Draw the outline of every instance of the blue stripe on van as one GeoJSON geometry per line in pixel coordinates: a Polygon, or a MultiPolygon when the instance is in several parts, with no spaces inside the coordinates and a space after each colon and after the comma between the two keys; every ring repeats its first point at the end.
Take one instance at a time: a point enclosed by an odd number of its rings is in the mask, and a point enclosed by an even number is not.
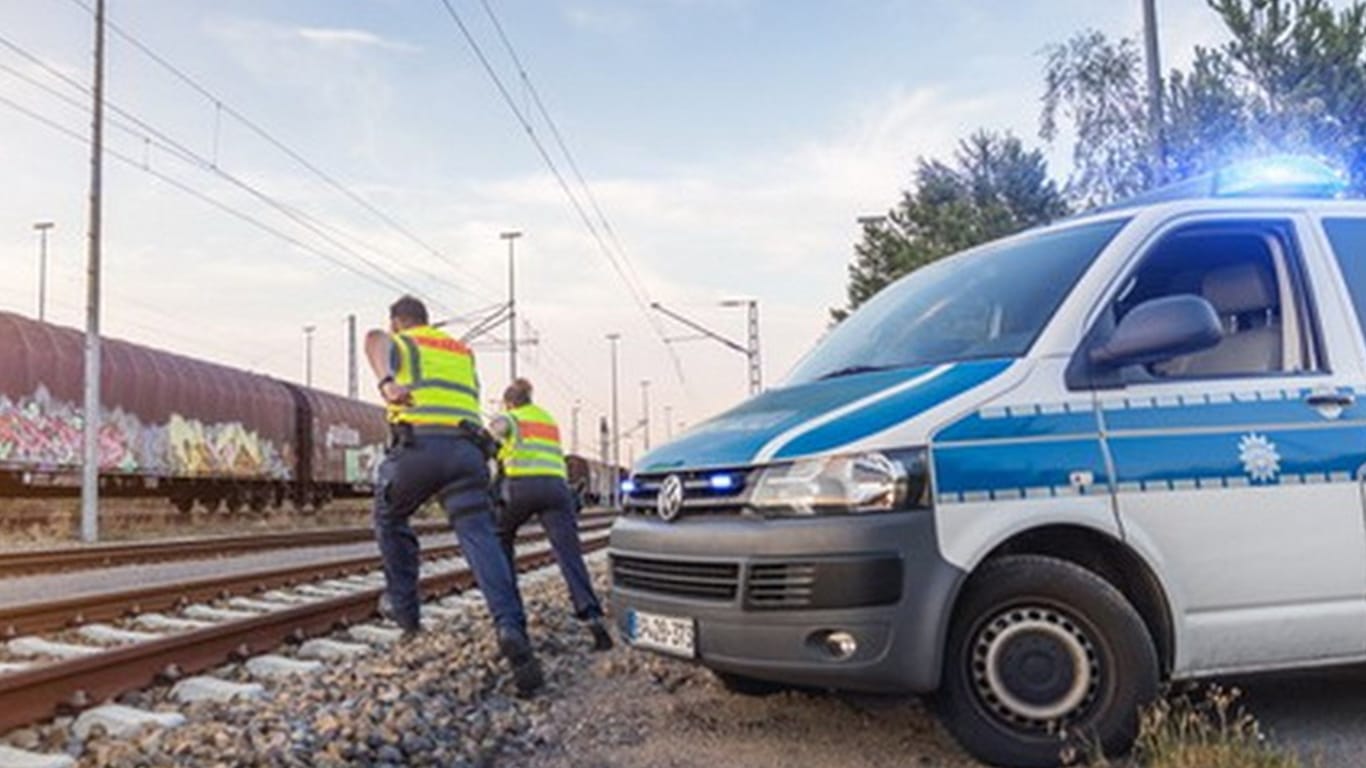
{"type": "Polygon", "coordinates": [[[962,501],[997,499],[1018,499],[1033,496],[1048,496],[1083,493],[1109,493],[1108,477],[1098,438],[1090,438],[1030,443],[1015,443],[963,446],[934,446],[933,457],[936,495],[942,501],[962,501]],[[1090,473],[1092,485],[1081,489],[1074,488],[1071,481],[1074,472],[1090,473]]]}
{"type": "Polygon", "coordinates": [[[1004,371],[1012,361],[1008,360],[991,360],[961,363],[933,379],[874,403],[798,436],[777,451],[775,459],[790,458],[828,451],[901,424],[953,397],[967,392],[1004,371]]]}

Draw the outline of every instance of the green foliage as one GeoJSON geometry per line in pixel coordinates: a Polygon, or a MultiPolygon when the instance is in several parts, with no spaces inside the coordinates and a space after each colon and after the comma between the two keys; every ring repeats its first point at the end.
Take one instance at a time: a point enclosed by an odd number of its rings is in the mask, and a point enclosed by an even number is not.
{"type": "Polygon", "coordinates": [[[1163,163],[1154,161],[1142,58],[1133,40],[1111,41],[1101,33],[1089,30],[1047,50],[1040,134],[1051,142],[1063,133],[1059,127],[1065,123],[1077,139],[1073,149],[1074,171],[1067,185],[1068,194],[1083,207],[1115,201],[1159,183],[1183,178],[1227,164],[1231,160],[1278,152],[1304,153],[1327,158],[1350,172],[1356,191],[1366,193],[1366,3],[1358,2],[1338,13],[1324,0],[1207,0],[1234,39],[1217,50],[1198,48],[1190,71],[1171,70],[1164,82],[1163,163]]]}
{"type": "Polygon", "coordinates": [[[863,240],[855,246],[855,258],[849,269],[848,308],[832,310],[833,319],[839,320],[895,279],[943,256],[1066,215],[1067,207],[1055,184],[1048,177],[1045,161],[1038,150],[1026,150],[1018,138],[979,131],[961,142],[951,165],[922,157],[917,163],[913,186],[882,221],[864,223],[863,240]]]}

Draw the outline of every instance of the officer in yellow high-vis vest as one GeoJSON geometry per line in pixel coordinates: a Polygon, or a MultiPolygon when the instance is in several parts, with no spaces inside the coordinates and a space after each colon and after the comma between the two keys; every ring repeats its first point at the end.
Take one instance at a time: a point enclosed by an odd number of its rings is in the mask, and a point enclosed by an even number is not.
{"type": "Polygon", "coordinates": [[[526,618],[511,560],[504,555],[495,529],[488,462],[497,447],[480,422],[478,382],[473,354],[462,342],[429,325],[427,310],[420,300],[405,295],[390,307],[391,333],[372,331],[366,337],[366,353],[388,408],[392,436],[390,448],[378,469],[374,509],[374,525],[386,575],[386,591],[380,609],[410,634],[420,630],[419,543],[408,519],[432,497],[438,497],[458,538],[462,553],[474,574],[495,623],[501,651],[511,664],[519,693],[530,694],[544,683],[526,631],[526,618]]]}
{"type": "Polygon", "coordinates": [[[503,506],[498,515],[498,533],[509,559],[513,559],[513,544],[518,528],[536,514],[549,539],[578,618],[586,623],[593,636],[595,650],[609,650],[614,644],[603,620],[603,613],[584,562],[575,518],[576,502],[567,481],[567,472],[557,423],[546,410],[532,403],[532,386],[526,379],[518,379],[504,391],[505,413],[493,420],[490,430],[503,441],[498,455],[503,477],[503,506]]]}

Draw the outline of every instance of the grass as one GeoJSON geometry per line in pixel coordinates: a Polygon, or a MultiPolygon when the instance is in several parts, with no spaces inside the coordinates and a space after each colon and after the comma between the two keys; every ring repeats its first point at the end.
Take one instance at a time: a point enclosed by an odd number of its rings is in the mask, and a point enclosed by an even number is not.
{"type": "Polygon", "coordinates": [[[1148,708],[1142,715],[1139,736],[1132,753],[1118,763],[1102,757],[1079,755],[1071,764],[1099,768],[1314,768],[1319,761],[1305,763],[1295,752],[1270,744],[1255,718],[1239,704],[1239,690],[1212,686],[1167,696],[1148,708]]]}

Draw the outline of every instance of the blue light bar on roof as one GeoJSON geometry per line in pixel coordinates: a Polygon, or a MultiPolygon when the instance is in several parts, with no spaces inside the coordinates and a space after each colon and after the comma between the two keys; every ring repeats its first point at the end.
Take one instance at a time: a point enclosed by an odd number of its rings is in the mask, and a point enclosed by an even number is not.
{"type": "Polygon", "coordinates": [[[1221,197],[1245,196],[1334,197],[1345,191],[1348,185],[1345,175],[1327,164],[1309,157],[1280,155],[1239,163],[1217,172],[1214,181],[1214,194],[1221,197]]]}

